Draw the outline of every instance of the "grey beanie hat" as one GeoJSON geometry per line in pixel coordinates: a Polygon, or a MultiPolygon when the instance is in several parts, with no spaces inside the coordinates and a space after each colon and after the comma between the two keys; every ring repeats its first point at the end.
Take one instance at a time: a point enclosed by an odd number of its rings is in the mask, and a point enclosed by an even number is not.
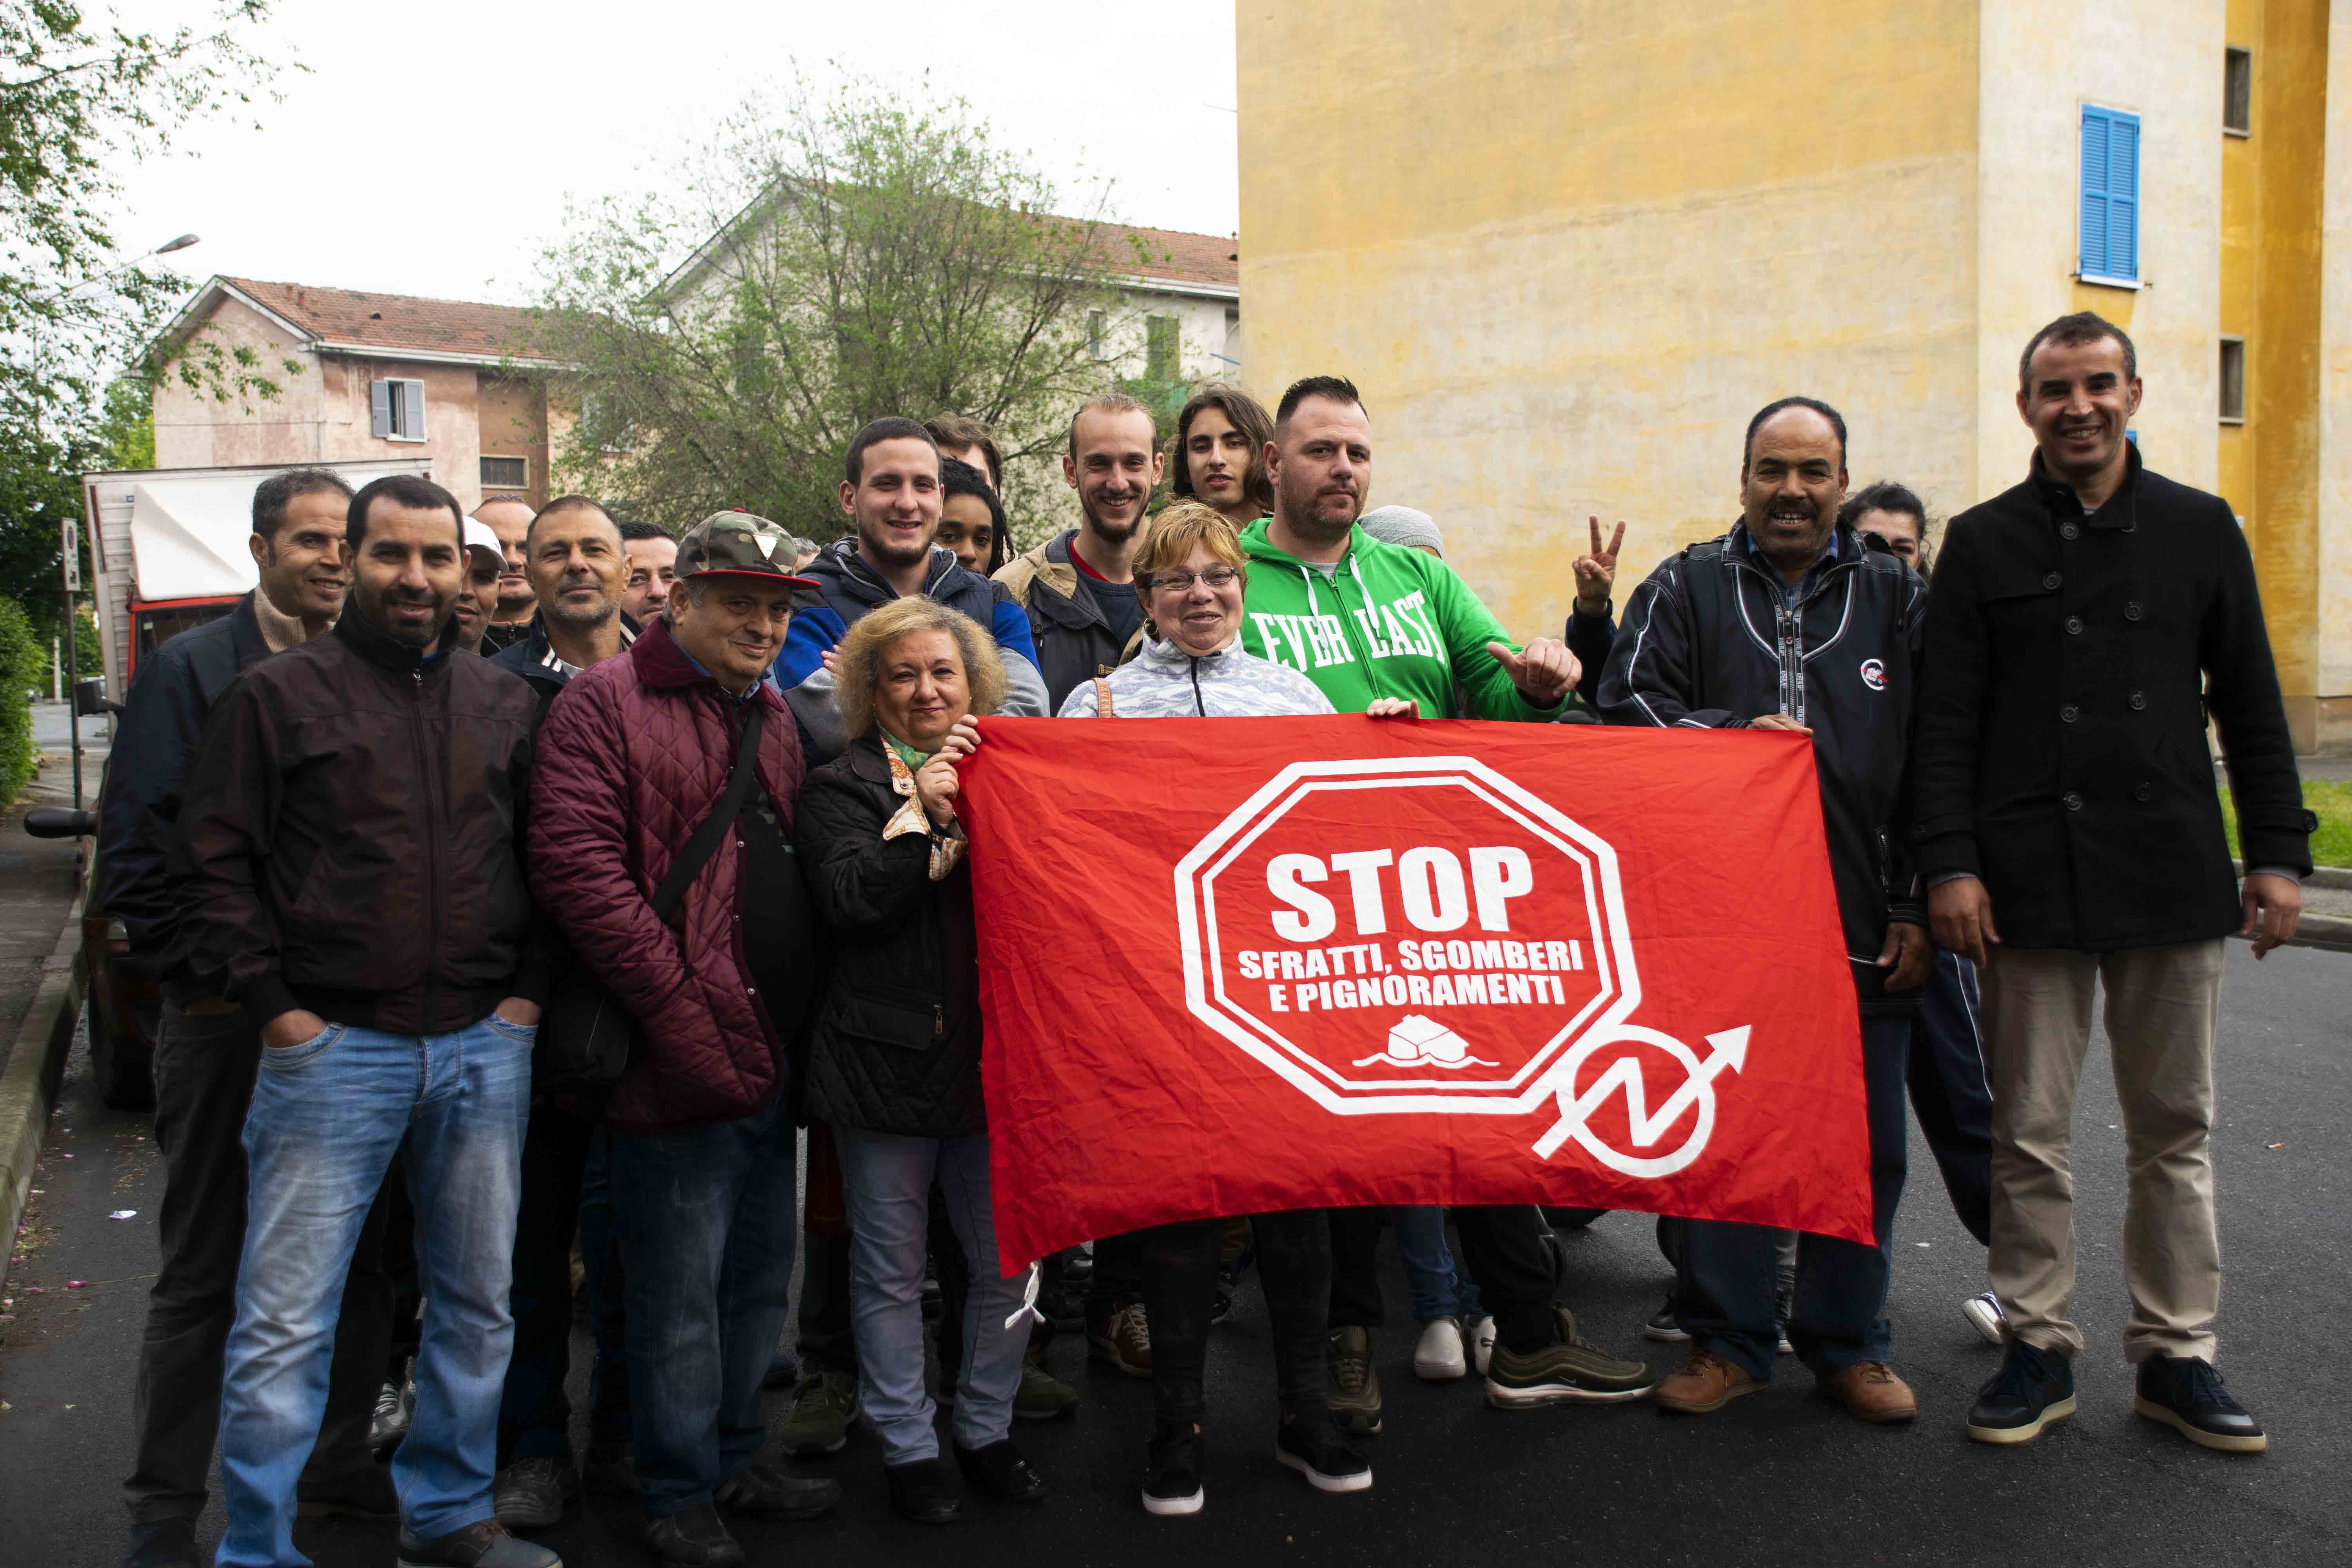
{"type": "Polygon", "coordinates": [[[1429,514],[1404,506],[1387,505],[1363,513],[1358,521],[1368,535],[1378,541],[1400,546],[1432,549],[1442,558],[1444,554],[1443,534],[1429,514]]]}

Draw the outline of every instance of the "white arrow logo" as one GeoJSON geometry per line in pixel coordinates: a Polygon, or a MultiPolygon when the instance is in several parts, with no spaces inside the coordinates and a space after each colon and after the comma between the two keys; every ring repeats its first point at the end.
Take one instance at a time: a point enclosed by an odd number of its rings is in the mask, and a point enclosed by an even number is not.
{"type": "Polygon", "coordinates": [[[1621,1026],[1605,1037],[1580,1042],[1560,1079],[1558,1098],[1561,1118],[1533,1146],[1538,1156],[1549,1159],[1571,1137],[1605,1165],[1631,1176],[1657,1177],[1685,1168],[1703,1152],[1716,1119],[1715,1079],[1727,1069],[1742,1070],[1751,1031],[1746,1025],[1706,1037],[1712,1051],[1703,1062],[1687,1046],[1667,1035],[1638,1026],[1621,1026]],[[1593,1052],[1604,1047],[1629,1043],[1651,1045],[1681,1061],[1686,1070],[1685,1080],[1651,1112],[1642,1065],[1634,1055],[1628,1053],[1607,1068],[1580,1094],[1571,1096],[1578,1070],[1593,1052]],[[1641,1156],[1615,1149],[1589,1130],[1589,1118],[1621,1089],[1626,1098],[1630,1139],[1638,1148],[1653,1148],[1686,1111],[1697,1107],[1690,1134],[1678,1148],[1662,1156],[1641,1156]]]}

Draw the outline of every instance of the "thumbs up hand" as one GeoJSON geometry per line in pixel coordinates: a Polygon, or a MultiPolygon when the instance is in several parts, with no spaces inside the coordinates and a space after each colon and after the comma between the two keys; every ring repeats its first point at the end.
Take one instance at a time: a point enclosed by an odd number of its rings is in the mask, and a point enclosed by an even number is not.
{"type": "Polygon", "coordinates": [[[1486,648],[1503,667],[1516,687],[1530,704],[1538,708],[1555,706],[1572,689],[1582,672],[1580,663],[1559,639],[1537,638],[1527,645],[1524,650],[1515,654],[1506,643],[1490,640],[1486,648]]]}

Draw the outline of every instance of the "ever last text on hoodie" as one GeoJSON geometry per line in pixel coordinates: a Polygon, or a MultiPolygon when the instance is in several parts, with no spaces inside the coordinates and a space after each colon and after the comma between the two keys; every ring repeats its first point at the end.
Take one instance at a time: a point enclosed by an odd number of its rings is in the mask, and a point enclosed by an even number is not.
{"type": "Polygon", "coordinates": [[[1347,550],[1330,575],[1267,542],[1268,519],[1260,518],[1241,535],[1252,566],[1244,594],[1242,640],[1245,651],[1307,674],[1341,713],[1360,713],[1378,697],[1417,699],[1423,717],[1547,721],[1556,720],[1573,697],[1544,708],[1528,702],[1486,646],[1497,641],[1519,650],[1483,604],[1444,562],[1420,551],[1380,542],[1355,526],[1347,550]],[[1457,680],[1467,710],[1454,710],[1457,680]]]}

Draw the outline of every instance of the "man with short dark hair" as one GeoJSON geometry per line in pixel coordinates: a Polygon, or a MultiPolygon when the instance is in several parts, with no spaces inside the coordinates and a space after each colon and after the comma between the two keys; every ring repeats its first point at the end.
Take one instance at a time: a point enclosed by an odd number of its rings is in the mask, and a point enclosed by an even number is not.
{"type": "Polygon", "coordinates": [[[529,583],[525,541],[535,510],[524,498],[503,495],[485,498],[473,514],[498,536],[505,556],[497,605],[483,644],[484,652],[493,656],[526,637],[536,605],[529,583]]]}
{"type": "MultiPolygon", "coordinates": [[[[1815,757],[1827,847],[1855,990],[1869,1139],[1874,1244],[1802,1235],[1786,1337],[1828,1396],[1865,1423],[1906,1422],[1916,1415],[1916,1397],[1887,1363],[1891,1229],[1905,1178],[1904,1078],[1915,992],[1927,975],[1931,952],[1901,828],[1925,584],[1877,541],[1836,523],[1847,483],[1845,424],[1835,409],[1811,397],[1769,403],[1749,423],[1739,477],[1744,516],[1728,534],[1670,556],[1633,593],[1601,685],[1602,711],[1612,723],[1665,728],[1772,730],[1808,736],[1815,757]]],[[[1690,1415],[1712,1412],[1770,1382],[1776,1357],[1779,1232],[1764,1226],[1687,1219],[1679,1226],[1673,1321],[1691,1345],[1684,1364],[1657,1388],[1660,1407],[1690,1415]]]]}
{"type": "MultiPolygon", "coordinates": [[[[194,1522],[203,1510],[219,1419],[222,1348],[232,1323],[247,1194],[247,1160],[239,1139],[260,1055],[259,1036],[239,1010],[215,994],[163,1000],[152,1067],[156,1141],[164,1160],[160,1262],[152,1282],[134,1394],[135,1464],[123,1490],[131,1519],[125,1563],[138,1568],[173,1568],[195,1563],[194,1522]]],[[[325,631],[341,611],[350,578],[342,552],[350,486],[328,470],[297,469],[265,479],[253,495],[250,544],[259,581],[228,615],[173,637],[143,658],[127,694],[101,795],[92,906],[122,921],[130,947],[116,962],[122,970],[161,973],[183,909],[166,864],[185,771],[221,695],[243,669],[325,631]]],[[[302,1476],[300,1494],[311,1509],[390,1513],[396,1502],[373,1465],[365,1436],[393,1303],[376,1238],[371,1235],[355,1249],[339,1315],[334,1368],[317,1448],[302,1476]]]]}
{"type": "Polygon", "coordinates": [[[1078,495],[1080,524],[1006,564],[995,576],[1028,616],[1046,689],[1049,713],[1056,712],[1077,685],[1108,673],[1141,647],[1143,610],[1134,587],[1131,561],[1141,541],[1148,504],[1163,469],[1154,420],[1148,407],[1131,396],[1112,392],[1090,398],[1073,414],[1063,467],[1065,481],[1078,495]]]}
{"type": "Polygon", "coordinates": [[[331,634],[250,668],[216,705],[191,768],[173,862],[184,914],[172,983],[176,995],[222,997],[261,1031],[261,1063],[243,1134],[250,1168],[247,1230],[223,1376],[220,1450],[227,1525],[216,1559],[222,1568],[301,1568],[291,1537],[296,1469],[319,1432],[337,1296],[368,1210],[395,1154],[405,1162],[425,1306],[414,1420],[391,1465],[403,1518],[399,1557],[413,1568],[557,1568],[554,1554],[507,1537],[490,1508],[495,1415],[512,1331],[506,1302],[533,1036],[547,974],[517,845],[528,789],[534,702],[520,680],[450,647],[446,628],[462,573],[462,513],[448,491],[418,478],[378,479],[350,502],[351,604],[331,634]]]}
{"type": "Polygon", "coordinates": [[[832,677],[823,659],[849,626],[870,609],[900,596],[926,596],[958,610],[991,631],[1003,654],[1011,689],[1003,712],[1009,716],[1044,716],[1050,713],[1027,619],[1007,594],[961,565],[954,552],[934,542],[942,507],[941,458],[927,429],[910,419],[887,417],[867,423],[851,441],[837,500],[854,531],[824,549],[804,570],[817,600],[800,607],[772,674],[819,761],[831,759],[848,745],[835,702],[832,677]]]}
{"type": "Polygon", "coordinates": [[[2212,1366],[2221,1275],[2210,1146],[2225,937],[2250,937],[2257,959],[2294,935],[2311,832],[2248,545],[2227,501],[2147,470],[2127,431],[2143,395],[2129,336],[2095,314],[2081,311],[2045,325],[2021,354],[2017,407],[2037,447],[2025,481],[1954,519],[1947,530],[1931,609],[1917,742],[1914,827],[1937,942],[1979,963],[1993,1077],[1990,1278],[2011,1337],[2003,1368],[1979,1394],[1967,1433],[1982,1443],[2023,1443],[2075,1409],[2072,1363],[2085,1342],[2070,1315],[2075,1279],[2071,1122],[2097,992],[2126,1135],[2129,1196],[2123,1259],[2132,1305],[2123,1348],[2137,1370],[2136,1411],[2211,1449],[2248,1453],[2266,1447],[2263,1426],[2229,1393],[2212,1366]],[[2209,761],[2209,713],[2225,753],[2247,874],[2235,875],[2209,761]]]}
{"type": "Polygon", "coordinates": [[[605,1106],[611,1202],[624,1266],[635,1455],[650,1550],[664,1563],[714,1568],[744,1561],[720,1511],[770,1518],[813,1518],[838,1502],[838,1484],[788,1476],[762,1462],[761,1383],[783,1328],[793,1250],[797,1135],[784,1094],[791,1046],[820,977],[814,917],[791,846],[803,760],[787,711],[765,677],[783,641],[796,595],[814,585],[786,572],[786,533],[773,522],[739,510],[709,517],[679,541],[679,589],[625,653],[576,676],[541,729],[540,801],[529,825],[533,888],[583,964],[639,1022],[646,1047],[620,1079],[605,1106]]]}
{"type": "Polygon", "coordinates": [[[667,531],[649,522],[633,520],[619,524],[627,570],[621,609],[640,626],[661,614],[674,581],[677,542],[667,531]]]}
{"type": "Polygon", "coordinates": [[[1840,510],[1839,524],[1882,538],[1898,557],[1926,578],[1929,571],[1925,505],[1914,492],[1899,483],[1882,481],[1854,492],[1840,510]]]}
{"type": "Polygon", "coordinates": [[[1001,452],[986,425],[970,416],[950,412],[940,412],[925,424],[943,459],[961,461],[982,472],[991,489],[1001,495],[1003,487],[1003,463],[1001,452]]]}
{"type": "MultiPolygon", "coordinates": [[[[1423,717],[1552,721],[1570,703],[1579,666],[1561,642],[1541,637],[1518,649],[1473,592],[1435,554],[1372,539],[1360,522],[1371,476],[1372,428],[1355,385],[1339,376],[1311,376],[1293,384],[1281,400],[1265,457],[1276,510],[1241,535],[1252,569],[1244,595],[1243,648],[1305,673],[1340,712],[1363,712],[1379,697],[1412,700],[1423,717]],[[1457,690],[1469,705],[1457,713],[1457,690]]],[[[1613,1359],[1582,1339],[1569,1310],[1559,1305],[1538,1210],[1526,1205],[1454,1208],[1465,1263],[1495,1322],[1496,1341],[1483,1367],[1487,1402],[1497,1408],[1528,1408],[1564,1402],[1612,1403],[1642,1397],[1654,1381],[1643,1363],[1613,1359]]],[[[1356,1433],[1378,1432],[1384,1417],[1369,1336],[1384,1320],[1373,1255],[1384,1209],[1330,1209],[1333,1258],[1329,1397],[1333,1415],[1356,1433]]]]}

